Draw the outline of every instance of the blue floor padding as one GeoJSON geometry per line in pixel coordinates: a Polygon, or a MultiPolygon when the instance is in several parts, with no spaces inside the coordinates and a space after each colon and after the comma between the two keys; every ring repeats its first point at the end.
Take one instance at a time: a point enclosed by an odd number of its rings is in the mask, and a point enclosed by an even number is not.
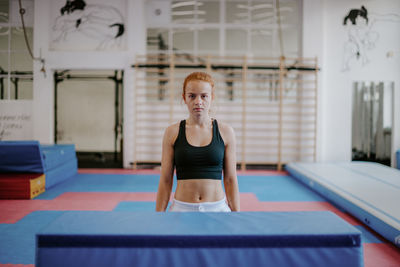
{"type": "Polygon", "coordinates": [[[238,179],[240,192],[250,192],[255,194],[260,201],[327,201],[325,199],[308,188],[304,186],[299,182],[289,176],[239,176],[238,179]]]}
{"type": "Polygon", "coordinates": [[[36,211],[29,214],[15,224],[0,224],[0,263],[25,264],[33,264],[35,260],[35,234],[59,216],[65,212],[63,211],[36,211]]]}
{"type": "Polygon", "coordinates": [[[380,239],[374,234],[369,230],[368,229],[361,225],[356,225],[358,226],[353,226],[355,227],[360,231],[362,232],[362,242],[365,243],[382,243],[384,242],[380,239]]]}
{"type": "Polygon", "coordinates": [[[71,178],[40,195],[36,199],[53,199],[66,192],[156,192],[158,187],[159,175],[123,175],[101,174],[78,174],[71,178]]]}
{"type": "Polygon", "coordinates": [[[146,211],[155,211],[155,209],[156,203],[154,202],[133,201],[132,201],[121,201],[114,209],[113,211],[125,211],[129,212],[146,211]]]}

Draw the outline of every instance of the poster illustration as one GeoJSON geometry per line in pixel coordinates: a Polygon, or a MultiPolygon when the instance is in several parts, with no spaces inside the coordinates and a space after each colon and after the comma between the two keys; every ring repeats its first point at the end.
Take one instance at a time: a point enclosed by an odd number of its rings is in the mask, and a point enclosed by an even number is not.
{"type": "Polygon", "coordinates": [[[126,25],[124,12],[125,10],[125,0],[116,0],[112,1],[102,0],[55,0],[51,2],[51,7],[50,46],[50,50],[57,51],[93,51],[122,50],[126,50],[126,25]]]}
{"type": "Polygon", "coordinates": [[[343,22],[343,26],[347,32],[347,40],[344,44],[343,49],[342,71],[349,71],[355,65],[364,66],[370,63],[370,55],[375,52],[377,45],[381,42],[386,42],[389,33],[381,30],[387,28],[391,24],[398,23],[400,26],[400,14],[392,13],[381,14],[373,13],[365,6],[361,6],[360,8],[351,9],[344,17],[343,22]]]}

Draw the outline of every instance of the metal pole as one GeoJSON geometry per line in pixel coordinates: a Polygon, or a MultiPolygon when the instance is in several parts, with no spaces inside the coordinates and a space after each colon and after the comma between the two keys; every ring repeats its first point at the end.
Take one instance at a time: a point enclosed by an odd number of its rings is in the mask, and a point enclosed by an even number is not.
{"type": "Polygon", "coordinates": [[[118,72],[119,71],[115,70],[113,79],[115,83],[115,119],[114,132],[115,136],[114,141],[114,162],[118,161],[117,160],[117,147],[118,133],[119,115],[119,87],[118,72]]]}
{"type": "Polygon", "coordinates": [[[283,109],[283,85],[284,65],[284,61],[285,59],[282,55],[280,58],[279,83],[279,128],[278,147],[278,170],[281,171],[282,169],[282,139],[283,139],[282,135],[283,121],[282,123],[283,109]]]}
{"type": "Polygon", "coordinates": [[[54,141],[56,145],[58,140],[57,136],[58,120],[57,121],[58,107],[57,101],[58,99],[58,84],[60,80],[59,80],[57,71],[55,71],[54,74],[54,141]]]}

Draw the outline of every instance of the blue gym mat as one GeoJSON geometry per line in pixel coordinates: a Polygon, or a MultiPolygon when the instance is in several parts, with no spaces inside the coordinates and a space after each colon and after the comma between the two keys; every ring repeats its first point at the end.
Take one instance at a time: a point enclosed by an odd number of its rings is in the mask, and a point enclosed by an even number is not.
{"type": "Polygon", "coordinates": [[[68,212],[57,218],[37,234],[37,256],[36,266],[42,267],[83,266],[89,267],[110,266],[157,266],[161,265],[172,266],[266,266],[317,266],[322,264],[326,266],[363,266],[363,255],[361,241],[361,232],[332,213],[324,212],[265,212],[217,213],[166,213],[144,212],[129,213],[123,212],[68,212]]]}

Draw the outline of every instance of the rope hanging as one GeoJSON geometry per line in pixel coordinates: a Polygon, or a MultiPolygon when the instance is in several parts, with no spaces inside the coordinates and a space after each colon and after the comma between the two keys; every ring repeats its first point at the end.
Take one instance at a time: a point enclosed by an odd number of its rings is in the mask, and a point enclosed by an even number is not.
{"type": "Polygon", "coordinates": [[[25,24],[24,19],[24,15],[26,12],[26,10],[22,7],[21,0],[18,1],[19,5],[19,11],[23,30],[25,43],[29,53],[31,57],[34,61],[40,61],[42,64],[41,72],[43,72],[44,76],[45,77],[46,77],[45,62],[44,58],[40,57],[34,57],[33,53],[28,41],[25,24]]]}
{"type": "Polygon", "coordinates": [[[283,59],[285,58],[284,53],[284,48],[282,32],[281,20],[280,9],[279,0],[276,0],[276,8],[277,14],[278,32],[279,39],[280,51],[280,55],[281,59],[283,59]]]}

